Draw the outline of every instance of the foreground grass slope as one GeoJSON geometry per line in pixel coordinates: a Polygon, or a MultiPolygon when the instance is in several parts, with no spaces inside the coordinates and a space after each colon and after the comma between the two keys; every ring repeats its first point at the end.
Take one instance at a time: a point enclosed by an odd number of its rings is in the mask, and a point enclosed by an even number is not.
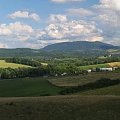
{"type": "Polygon", "coordinates": [[[109,87],[101,88],[93,90],[89,90],[84,92],[79,92],[75,94],[79,95],[91,95],[89,96],[94,95],[113,95],[120,96],[120,84],[116,85],[110,86],[109,87]]]}
{"type": "Polygon", "coordinates": [[[22,69],[22,67],[26,68],[31,67],[31,66],[19,64],[13,63],[8,63],[4,60],[0,60],[0,68],[9,68],[7,67],[12,68],[17,68],[21,67],[22,69]]]}
{"type": "Polygon", "coordinates": [[[54,95],[58,94],[59,91],[63,89],[58,87],[57,87],[48,82],[46,79],[41,77],[42,78],[23,78],[19,79],[7,80],[1,80],[0,83],[0,97],[17,97],[21,96],[19,97],[28,96],[41,96],[50,95],[54,95]]]}
{"type": "Polygon", "coordinates": [[[1,98],[0,101],[0,119],[3,120],[119,120],[120,116],[120,108],[119,110],[120,104],[120,97],[112,96],[91,96],[87,97],[75,96],[58,96],[56,97],[50,97],[30,98],[1,98]]]}

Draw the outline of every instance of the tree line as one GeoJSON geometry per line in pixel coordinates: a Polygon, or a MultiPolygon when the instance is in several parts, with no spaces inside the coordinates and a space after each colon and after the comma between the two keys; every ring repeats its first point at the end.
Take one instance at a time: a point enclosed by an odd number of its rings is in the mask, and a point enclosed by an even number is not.
{"type": "Polygon", "coordinates": [[[12,58],[6,58],[5,61],[11,63],[15,63],[19,64],[28,65],[34,67],[41,67],[42,66],[40,62],[36,60],[24,58],[14,57],[12,58]]]}

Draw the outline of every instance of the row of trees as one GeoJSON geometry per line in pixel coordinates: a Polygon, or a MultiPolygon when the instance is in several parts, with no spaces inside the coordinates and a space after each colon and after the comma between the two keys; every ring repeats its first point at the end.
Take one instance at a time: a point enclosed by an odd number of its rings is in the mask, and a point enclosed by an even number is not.
{"type": "Polygon", "coordinates": [[[17,58],[6,58],[6,62],[13,63],[15,63],[27,65],[34,67],[41,67],[41,63],[39,61],[31,59],[23,58],[15,57],[17,58]]]}
{"type": "Polygon", "coordinates": [[[48,69],[42,67],[40,68],[19,68],[15,69],[9,68],[1,68],[0,71],[0,78],[3,79],[7,79],[18,78],[29,77],[33,77],[40,76],[49,75],[50,71],[49,73],[48,69]]]}
{"type": "Polygon", "coordinates": [[[17,69],[9,68],[0,68],[0,78],[3,79],[10,79],[17,78],[32,77],[47,76],[54,76],[58,75],[59,76],[63,74],[64,73],[66,73],[66,75],[74,75],[83,74],[87,74],[87,72],[85,71],[81,71],[75,67],[71,66],[67,66],[66,68],[62,68],[61,66],[61,68],[57,66],[53,66],[49,65],[47,66],[45,66],[33,68],[15,68],[17,69]]]}

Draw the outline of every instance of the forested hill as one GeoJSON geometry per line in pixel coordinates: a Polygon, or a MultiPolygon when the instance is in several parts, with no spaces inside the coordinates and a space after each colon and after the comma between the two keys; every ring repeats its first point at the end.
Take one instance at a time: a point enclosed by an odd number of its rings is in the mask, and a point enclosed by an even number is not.
{"type": "Polygon", "coordinates": [[[118,50],[120,53],[120,51],[119,47],[104,43],[100,42],[89,42],[83,41],[79,41],[77,42],[68,42],[60,43],[49,45],[45,47],[42,49],[36,49],[24,48],[8,49],[2,49],[1,47],[0,52],[0,58],[3,57],[61,57],[68,56],[72,57],[87,56],[89,55],[90,56],[103,55],[107,53],[107,51],[112,49],[113,50],[118,50]]]}
{"type": "Polygon", "coordinates": [[[90,51],[97,50],[101,50],[104,51],[102,50],[106,51],[104,50],[115,49],[119,49],[117,48],[119,47],[108,44],[100,42],[92,42],[82,41],[78,41],[76,42],[67,42],[54,44],[47,46],[42,49],[45,51],[65,51],[63,52],[67,51],[65,52],[78,51],[90,51]]]}
{"type": "Polygon", "coordinates": [[[1,47],[0,52],[0,57],[16,57],[20,56],[18,57],[32,56],[37,56],[41,53],[39,52],[41,51],[32,49],[27,48],[23,48],[9,49],[2,49],[1,47]]]}

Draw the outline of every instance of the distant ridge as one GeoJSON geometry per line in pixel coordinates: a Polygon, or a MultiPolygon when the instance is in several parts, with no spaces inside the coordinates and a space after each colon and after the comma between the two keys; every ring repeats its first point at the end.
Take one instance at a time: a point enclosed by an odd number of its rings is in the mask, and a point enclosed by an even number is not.
{"type": "Polygon", "coordinates": [[[119,49],[117,48],[119,47],[115,46],[109,44],[96,41],[96,42],[81,41],[77,41],[75,42],[68,42],[58,43],[50,45],[47,46],[42,49],[42,50],[51,52],[52,51],[61,51],[68,52],[75,51],[73,52],[78,51],[87,51],[90,50],[88,51],[98,50],[102,50],[102,51],[110,49],[119,49]]]}
{"type": "Polygon", "coordinates": [[[112,49],[113,50],[119,50],[120,52],[120,47],[100,42],[95,42],[81,41],[78,41],[74,42],[68,42],[58,43],[50,45],[47,46],[41,49],[37,49],[23,48],[8,49],[0,48],[0,58],[5,57],[62,57],[66,56],[71,57],[88,56],[94,56],[103,55],[107,53],[107,51],[112,49]]]}

